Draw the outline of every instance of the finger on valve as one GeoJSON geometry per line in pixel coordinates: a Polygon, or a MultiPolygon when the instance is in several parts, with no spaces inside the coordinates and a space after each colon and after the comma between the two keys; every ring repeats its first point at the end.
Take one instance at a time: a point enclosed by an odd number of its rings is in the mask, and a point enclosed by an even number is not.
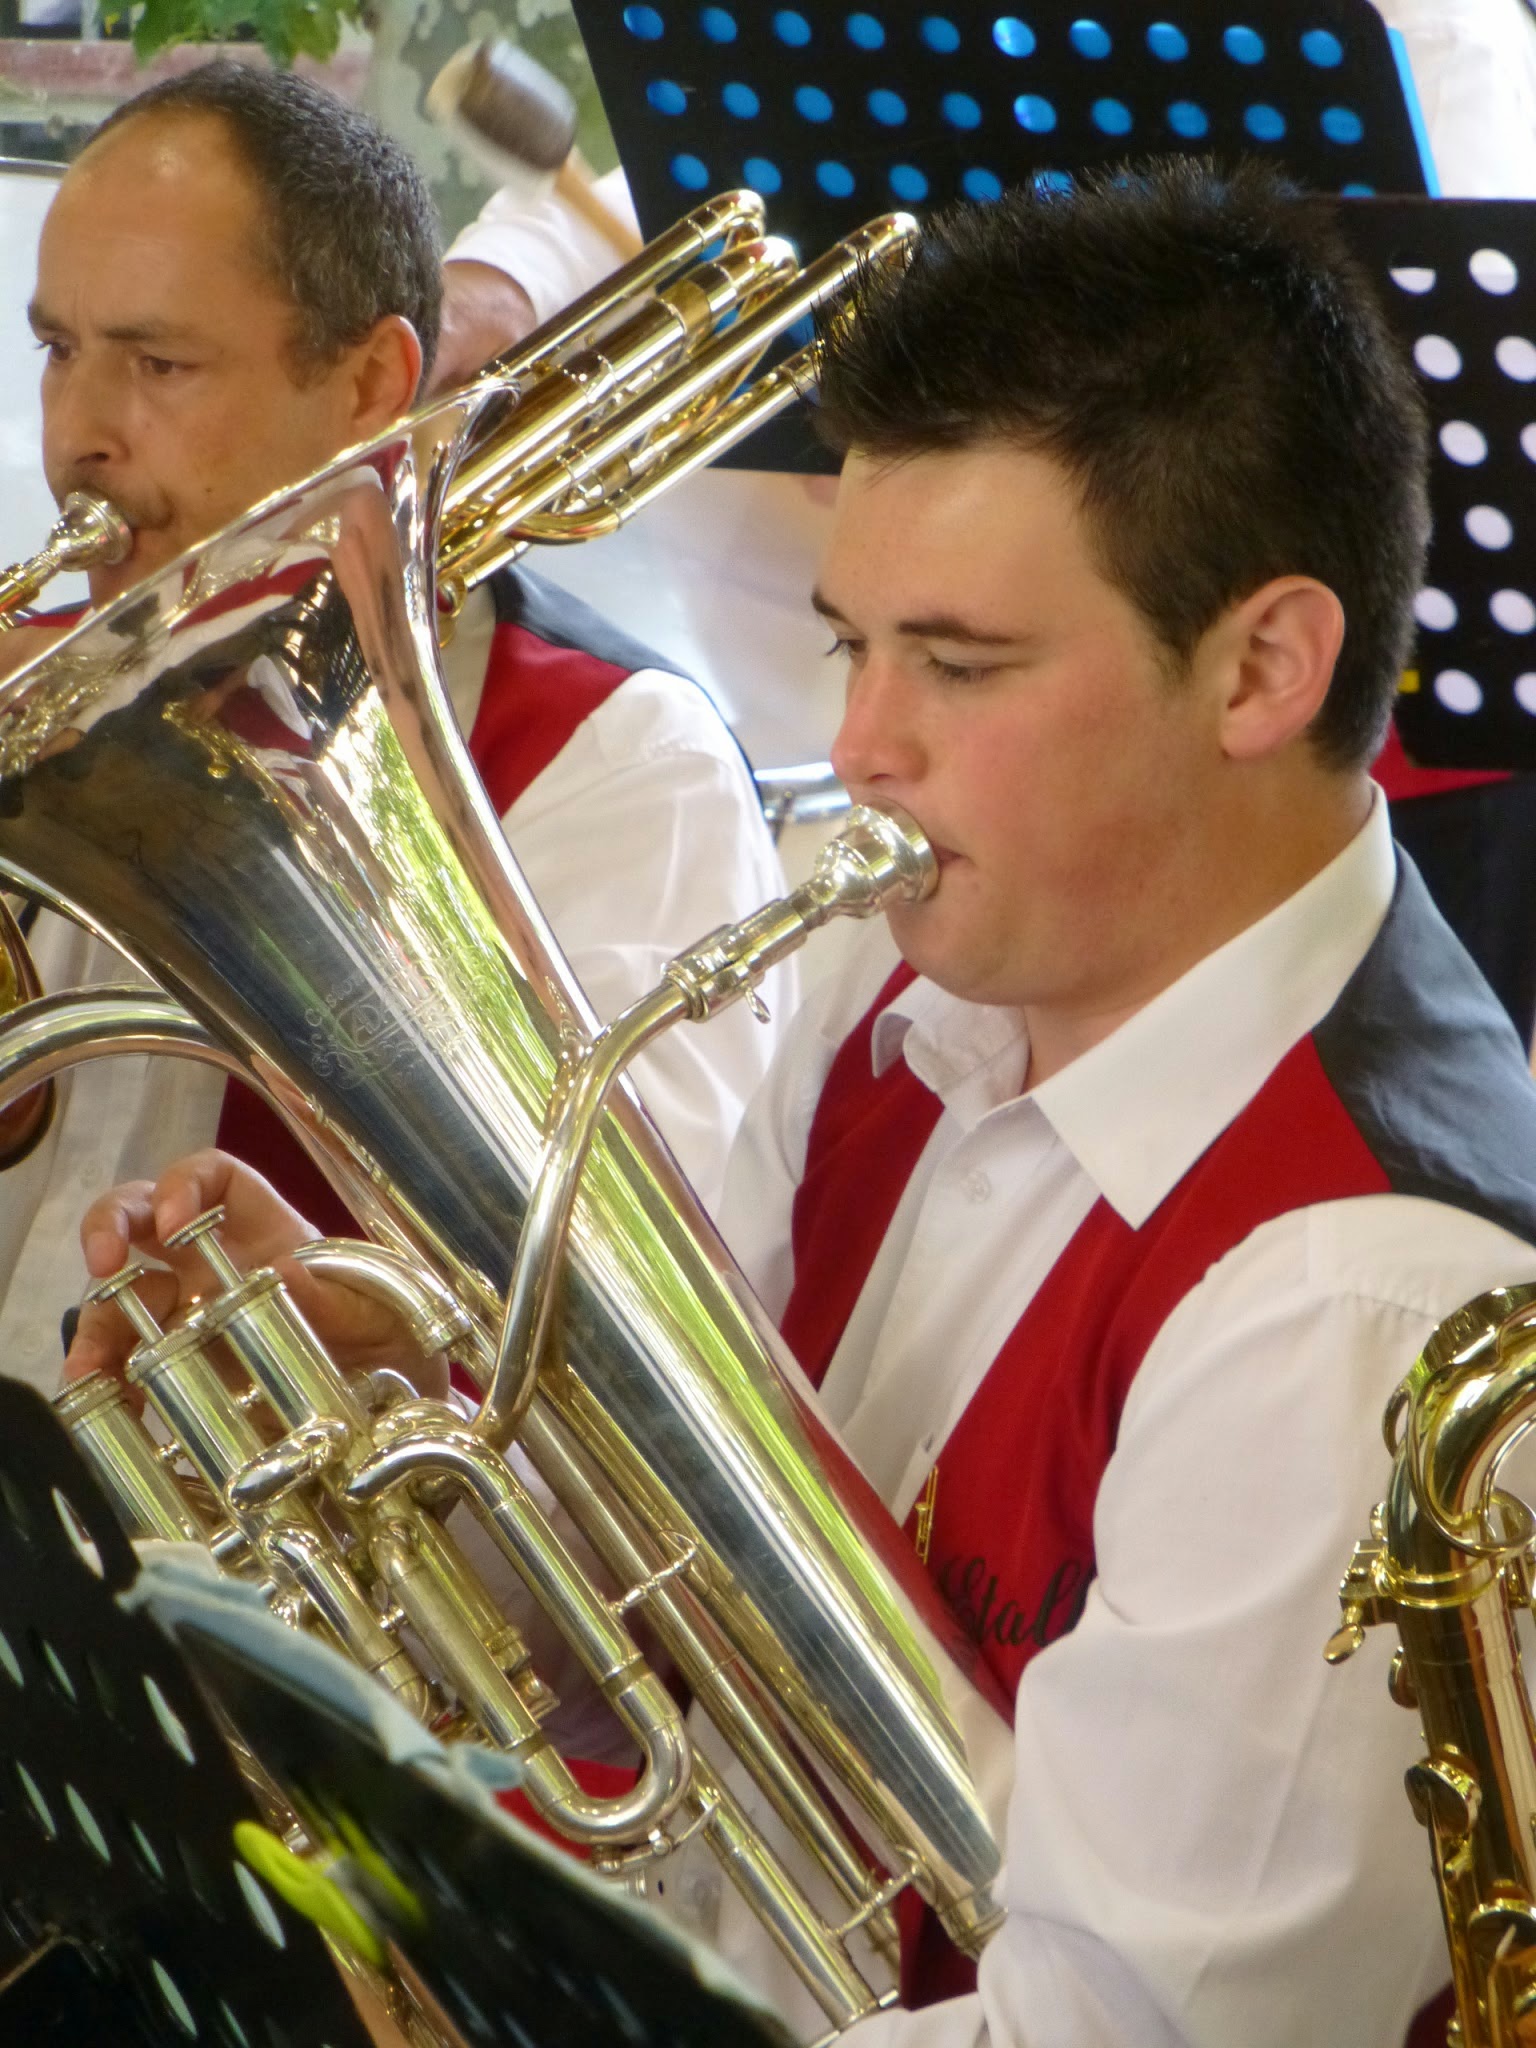
{"type": "MultiPolygon", "coordinates": [[[[385,1363],[408,1371],[426,1391],[441,1392],[437,1379],[413,1370],[413,1350],[391,1310],[341,1283],[319,1277],[296,1262],[292,1253],[321,1234],[254,1171],[228,1154],[210,1149],[174,1163],[153,1183],[131,1182],[97,1199],[82,1220],[81,1237],[88,1269],[96,1283],[110,1279],[133,1254],[155,1261],[157,1269],[134,1282],[134,1291],[162,1327],[188,1313],[219,1286],[198,1246],[171,1242],[196,1218],[219,1206],[225,1211],[218,1240],[239,1273],[274,1267],[319,1339],[342,1367],[361,1370],[385,1363]]],[[[66,1378],[94,1369],[121,1370],[136,1341],[121,1307],[98,1301],[84,1309],[67,1359],[66,1378]]]]}
{"type": "MultiPolygon", "coordinates": [[[[81,1308],[63,1366],[62,1379],[65,1385],[97,1371],[122,1379],[132,1352],[142,1339],[116,1300],[87,1300],[81,1308]]],[[[176,1276],[167,1271],[148,1269],[135,1282],[135,1291],[146,1310],[162,1328],[178,1312],[182,1290],[176,1276]]],[[[132,1396],[135,1407],[139,1397],[132,1396]]]]}

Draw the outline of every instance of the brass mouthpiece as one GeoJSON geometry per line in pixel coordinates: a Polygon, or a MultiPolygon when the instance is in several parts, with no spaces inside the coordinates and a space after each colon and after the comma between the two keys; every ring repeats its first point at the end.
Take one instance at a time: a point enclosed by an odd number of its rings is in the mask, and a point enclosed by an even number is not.
{"type": "Polygon", "coordinates": [[[67,494],[58,520],[38,553],[0,573],[0,632],[13,628],[23,607],[29,604],[56,574],[97,565],[111,565],[124,559],[132,546],[132,531],[122,514],[104,498],[81,490],[67,494]]]}

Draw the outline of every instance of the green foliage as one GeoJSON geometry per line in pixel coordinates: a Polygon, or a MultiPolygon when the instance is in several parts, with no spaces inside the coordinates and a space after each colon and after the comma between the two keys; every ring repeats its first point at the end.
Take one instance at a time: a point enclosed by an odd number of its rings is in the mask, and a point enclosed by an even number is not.
{"type": "Polygon", "coordinates": [[[127,15],[132,24],[135,53],[142,64],[164,48],[183,43],[226,42],[253,32],[275,64],[286,69],[300,53],[323,61],[335,54],[342,22],[359,20],[365,0],[116,0],[110,0],[103,17],[109,26],[127,15]]]}

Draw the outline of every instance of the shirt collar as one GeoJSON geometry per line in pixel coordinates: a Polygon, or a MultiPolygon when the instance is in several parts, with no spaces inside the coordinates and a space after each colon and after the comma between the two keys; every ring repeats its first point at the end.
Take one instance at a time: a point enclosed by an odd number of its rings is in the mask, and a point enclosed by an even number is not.
{"type": "MultiPolygon", "coordinates": [[[[1138,1228],[1254,1095],[1281,1058],[1329,1012],[1385,919],[1395,886],[1395,862],[1385,801],[1377,789],[1366,824],[1333,861],[1275,909],[1201,961],[1102,1041],[1032,1091],[1027,1099],[1044,1116],[1101,1194],[1132,1228],[1138,1228]]],[[[876,1021],[871,1048],[877,1075],[900,1054],[966,1129],[1017,1096],[1027,1067],[1028,1037],[1019,1012],[964,1002],[920,978],[895,997],[876,1021]]]]}

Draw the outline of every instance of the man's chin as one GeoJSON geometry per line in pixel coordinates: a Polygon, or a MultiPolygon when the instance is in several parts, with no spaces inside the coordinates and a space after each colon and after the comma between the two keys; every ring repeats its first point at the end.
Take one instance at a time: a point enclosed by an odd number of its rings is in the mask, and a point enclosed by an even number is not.
{"type": "Polygon", "coordinates": [[[951,945],[945,943],[947,934],[932,914],[932,899],[924,904],[898,904],[887,910],[886,916],[891,935],[905,962],[919,975],[957,993],[962,992],[953,986],[956,966],[951,945]]]}
{"type": "Polygon", "coordinates": [[[940,917],[937,897],[919,905],[898,905],[886,912],[890,933],[903,959],[917,974],[958,999],[987,1006],[1019,1007],[1023,1000],[1016,985],[1019,979],[980,932],[958,928],[955,920],[940,917]]]}

